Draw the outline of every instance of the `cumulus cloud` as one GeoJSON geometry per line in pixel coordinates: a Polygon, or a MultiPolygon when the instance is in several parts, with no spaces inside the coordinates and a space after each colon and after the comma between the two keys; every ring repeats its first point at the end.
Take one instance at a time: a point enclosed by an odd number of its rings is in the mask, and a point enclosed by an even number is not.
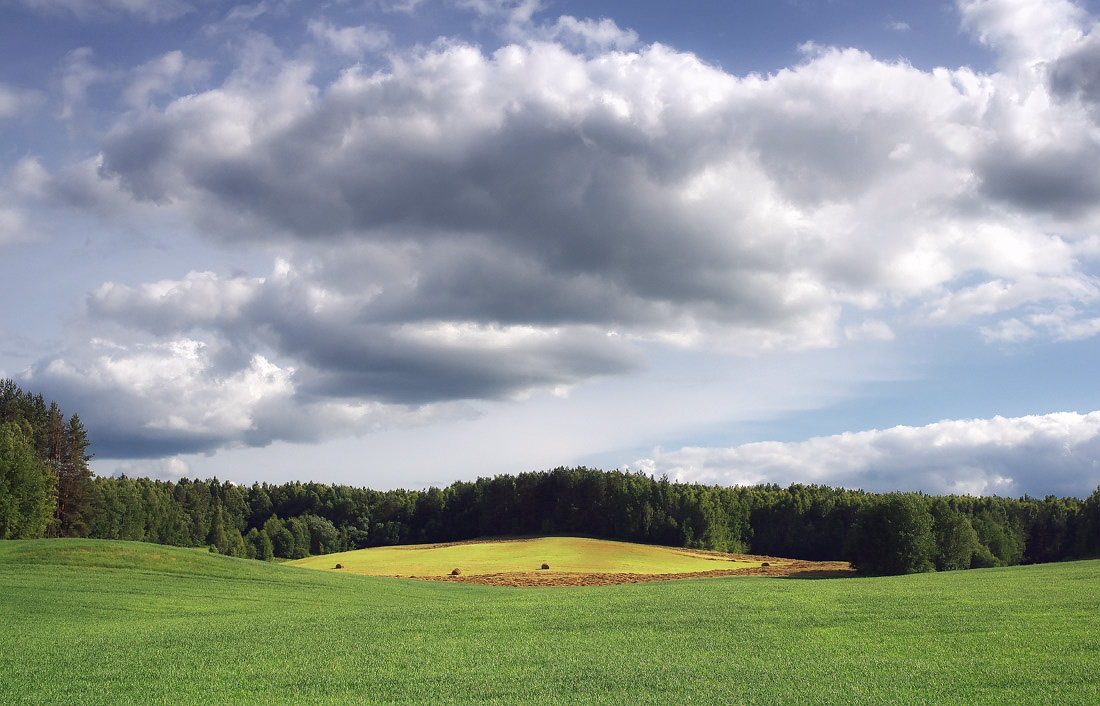
{"type": "Polygon", "coordinates": [[[944,421],[917,428],[905,426],[815,438],[802,442],[759,442],[728,448],[687,447],[667,452],[658,449],[651,458],[639,460],[630,467],[681,481],[728,485],[781,484],[823,484],[883,492],[901,489],[926,493],[1017,496],[1027,493],[1039,496],[1050,494],[1085,497],[1100,484],[1100,411],[1087,414],[1061,413],[1021,417],[944,421]]]}
{"type": "Polygon", "coordinates": [[[340,281],[343,273],[321,264],[299,271],[281,260],[268,278],[220,277],[208,272],[191,272],[184,279],[159,281],[135,288],[108,282],[89,294],[85,311],[98,336],[87,343],[43,358],[20,376],[34,390],[62,391],[76,408],[97,410],[89,424],[104,455],[126,457],[204,451],[227,445],[265,445],[276,439],[308,441],[467,414],[464,399],[519,399],[539,389],[558,393],[595,377],[627,373],[642,365],[637,352],[620,338],[586,325],[558,326],[505,325],[458,319],[389,320],[384,306],[377,313],[372,305],[379,292],[340,281]]]}
{"type": "Polygon", "coordinates": [[[1027,64],[1061,55],[1081,37],[1080,27],[1087,17],[1085,9],[1069,0],[959,0],[958,4],[964,27],[970,29],[981,42],[997,50],[1007,62],[1027,64]]]}
{"type": "Polygon", "coordinates": [[[390,405],[372,401],[301,398],[295,394],[295,368],[278,366],[261,355],[229,351],[195,338],[179,337],[160,341],[121,343],[116,340],[93,339],[89,345],[52,358],[23,372],[22,380],[50,396],[59,391],[74,409],[96,411],[87,415],[89,430],[95,439],[97,455],[108,458],[143,458],[212,451],[232,446],[263,446],[275,440],[310,441],[366,433],[377,429],[416,425],[470,413],[460,405],[390,405]]]}
{"type": "MultiPolygon", "coordinates": [[[[1095,166],[1100,149],[1087,69],[1094,53],[1083,10],[1066,2],[977,0],[959,5],[965,26],[1002,56],[999,72],[982,75],[967,68],[921,71],[903,61],[882,62],[859,50],[806,44],[801,62],[769,75],[734,76],[684,51],[648,43],[609,20],[535,21],[543,6],[535,0],[455,0],[514,40],[494,51],[450,38],[410,49],[391,48],[383,70],[353,64],[334,78],[319,78],[307,60],[253,34],[240,47],[240,64],[217,85],[149,105],[151,96],[170,96],[188,68],[184,56],[172,52],[130,74],[128,111],[104,135],[98,156],[57,173],[46,190],[65,203],[137,229],[165,222],[224,243],[277,249],[286,259],[267,277],[227,277],[198,272],[158,283],[107,283],[87,298],[87,316],[119,332],[115,354],[74,349],[37,363],[31,374],[60,376],[70,368],[111,383],[103,361],[176,359],[185,377],[211,381],[207,388],[236,390],[271,365],[285,388],[262,395],[288,404],[430,405],[454,400],[511,398],[639,369],[638,341],[751,355],[890,339],[905,324],[969,325],[992,341],[1082,338],[1100,331],[1095,266],[1100,187],[1095,166]],[[199,345],[148,348],[159,339],[199,345]]],[[[315,19],[311,36],[352,57],[390,40],[362,26],[341,28],[315,19]]],[[[76,52],[65,65],[67,105],[75,105],[98,75],[86,52],[76,52]]],[[[227,439],[246,439],[259,418],[242,412],[227,439]]]]}
{"type": "MultiPolygon", "coordinates": [[[[837,338],[828,332],[842,304],[955,296],[965,280],[1004,284],[1039,296],[1043,277],[1061,290],[1090,288],[1075,247],[1099,201],[1092,165],[1096,139],[1082,130],[1075,145],[1059,150],[999,132],[1011,103],[990,116],[988,107],[1002,98],[1000,81],[965,70],[924,72],[852,50],[816,49],[804,64],[768,77],[735,77],[662,45],[587,57],[550,42],[507,46],[491,54],[466,44],[450,43],[395,58],[390,70],[368,73],[354,66],[326,87],[313,84],[308,67],[290,60],[267,82],[237,79],[115,126],[103,144],[98,175],[136,202],[170,204],[186,212],[199,229],[229,239],[366,242],[429,251],[445,242],[464,255],[433,272],[430,254],[416,280],[427,295],[448,284],[454,300],[462,265],[476,267],[485,300],[470,303],[481,318],[494,318],[503,302],[487,296],[508,288],[519,266],[530,286],[559,290],[526,319],[585,318],[603,310],[606,324],[647,328],[650,333],[741,329],[744,348],[833,346],[837,338]],[[579,282],[604,306],[563,312],[559,304],[579,282]],[[1023,214],[1044,208],[1068,220],[1056,235],[1023,214]]],[[[1056,105],[1034,119],[1057,124],[1056,105]]],[[[1010,126],[1030,118],[1015,114],[1010,126]]]]}

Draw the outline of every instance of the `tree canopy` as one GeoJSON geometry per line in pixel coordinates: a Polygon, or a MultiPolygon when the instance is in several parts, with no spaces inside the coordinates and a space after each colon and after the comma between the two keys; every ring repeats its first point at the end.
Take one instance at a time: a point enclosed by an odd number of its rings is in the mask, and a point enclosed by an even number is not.
{"type": "Polygon", "coordinates": [[[1052,561],[1100,554],[1100,488],[1087,499],[1067,498],[934,497],[910,493],[880,494],[814,485],[727,487],[680,483],[625,471],[565,468],[457,482],[443,488],[383,491],[309,482],[240,486],[216,479],[167,481],[124,477],[94,477],[88,467],[91,440],[78,414],[66,418],[58,407],[4,379],[0,383],[0,538],[75,536],[135,540],[185,546],[205,546],[221,553],[248,558],[297,557],[382,545],[444,542],[499,535],[572,534],[674,546],[815,560],[849,560],[863,573],[887,574],[1052,561]]]}

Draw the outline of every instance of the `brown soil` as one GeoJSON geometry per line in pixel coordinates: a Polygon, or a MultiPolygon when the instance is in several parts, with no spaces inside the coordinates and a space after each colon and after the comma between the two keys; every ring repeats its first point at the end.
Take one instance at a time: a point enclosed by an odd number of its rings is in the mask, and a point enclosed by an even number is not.
{"type": "MultiPolygon", "coordinates": [[[[768,562],[769,566],[756,566],[733,569],[717,569],[699,572],[658,574],[616,573],[581,573],[543,570],[523,572],[511,572],[477,575],[414,576],[395,576],[400,578],[471,583],[486,585],[518,587],[597,586],[697,578],[711,578],[735,576],[756,576],[813,579],[850,577],[856,575],[848,562],[834,561],[823,562],[795,560],[759,555],[735,554],[704,550],[668,547],[673,550],[692,555],[711,558],[718,562],[731,561],[759,563],[768,562]]],[[[470,544],[532,541],[533,538],[485,538],[454,542],[404,547],[410,550],[431,549],[470,544]]]]}
{"type": "Polygon", "coordinates": [[[771,565],[767,567],[759,566],[734,569],[721,569],[699,572],[665,574],[599,573],[594,574],[546,571],[513,572],[478,575],[440,576],[410,576],[406,577],[426,580],[447,581],[499,586],[525,587],[578,586],[597,586],[697,578],[709,578],[739,576],[751,576],[801,578],[835,578],[853,576],[854,572],[847,562],[817,562],[738,555],[742,561],[768,561],[771,565]]]}
{"type": "Polygon", "coordinates": [[[395,546],[394,549],[417,550],[427,550],[472,544],[526,542],[533,541],[533,538],[508,538],[504,539],[498,538],[486,538],[484,539],[476,539],[434,544],[403,546],[395,546]]]}

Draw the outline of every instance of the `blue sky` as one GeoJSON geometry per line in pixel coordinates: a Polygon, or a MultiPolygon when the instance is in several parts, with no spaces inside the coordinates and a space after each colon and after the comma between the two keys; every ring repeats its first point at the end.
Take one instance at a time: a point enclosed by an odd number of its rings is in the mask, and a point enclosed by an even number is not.
{"type": "Polygon", "coordinates": [[[613,3],[536,0],[270,0],[238,5],[207,0],[10,0],[0,4],[0,298],[0,372],[80,413],[91,431],[97,473],[413,487],[579,463],[712,483],[822,483],[874,490],[1084,496],[1100,485],[1097,338],[1100,329],[1100,13],[1096,3],[1041,0],[613,3]]]}

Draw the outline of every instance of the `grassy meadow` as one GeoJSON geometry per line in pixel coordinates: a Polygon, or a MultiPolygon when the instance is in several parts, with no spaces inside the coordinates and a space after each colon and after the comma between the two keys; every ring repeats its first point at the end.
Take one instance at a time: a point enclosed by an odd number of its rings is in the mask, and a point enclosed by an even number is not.
{"type": "Polygon", "coordinates": [[[577,537],[541,537],[515,541],[445,545],[412,545],[379,547],[311,557],[289,563],[308,568],[332,570],[337,562],[343,565],[342,572],[379,576],[446,576],[456,567],[465,575],[535,571],[545,562],[556,572],[583,573],[633,573],[650,574],[685,573],[758,566],[759,562],[734,561],[712,554],[672,548],[577,537]]]}
{"type": "Polygon", "coordinates": [[[886,578],[814,580],[755,578],[702,579],[586,588],[506,588],[353,575],[236,559],[158,545],[90,540],[0,541],[0,704],[29,704],[744,704],[927,703],[1100,704],[1100,561],[1080,562],[886,578]]]}

